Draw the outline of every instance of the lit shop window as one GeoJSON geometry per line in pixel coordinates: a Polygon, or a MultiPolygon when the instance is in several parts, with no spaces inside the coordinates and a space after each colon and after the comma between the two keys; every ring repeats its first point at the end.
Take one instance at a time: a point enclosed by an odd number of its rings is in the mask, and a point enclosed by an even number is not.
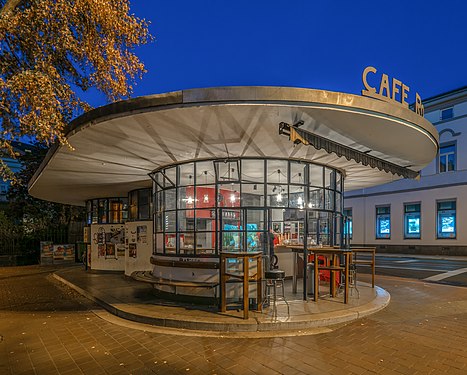
{"type": "Polygon", "coordinates": [[[404,238],[411,239],[421,239],[421,228],[420,224],[421,218],[421,207],[420,203],[415,204],[404,204],[404,238]]]}
{"type": "Polygon", "coordinates": [[[98,199],[90,200],[86,202],[86,211],[87,221],[86,219],[88,225],[97,223],[101,224],[114,223],[122,223],[127,220],[128,202],[128,198],[106,198],[104,199],[98,199]]]}
{"type": "Polygon", "coordinates": [[[346,236],[348,235],[351,240],[352,238],[352,223],[353,225],[352,216],[352,208],[347,208],[349,209],[344,209],[343,213],[345,218],[344,227],[344,235],[346,236]]]}
{"type": "Polygon", "coordinates": [[[390,224],[390,206],[383,206],[379,207],[376,207],[376,239],[389,239],[391,231],[390,224]]]}
{"type": "Polygon", "coordinates": [[[447,172],[456,170],[456,143],[450,143],[448,144],[444,144],[440,145],[439,157],[438,158],[439,164],[438,162],[439,173],[447,172]]]}
{"type": "Polygon", "coordinates": [[[456,201],[444,201],[440,202],[437,202],[437,239],[445,239],[447,238],[452,239],[456,238],[456,201]]]}

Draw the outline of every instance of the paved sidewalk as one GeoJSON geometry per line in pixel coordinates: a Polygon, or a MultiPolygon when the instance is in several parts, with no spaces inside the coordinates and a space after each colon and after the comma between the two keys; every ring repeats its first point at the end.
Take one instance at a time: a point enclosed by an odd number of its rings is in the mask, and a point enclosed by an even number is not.
{"type": "Polygon", "coordinates": [[[399,375],[436,374],[465,375],[467,369],[467,288],[449,286],[391,277],[377,277],[377,284],[391,292],[391,304],[377,313],[320,334],[301,336],[266,338],[232,338],[181,336],[161,333],[151,326],[129,322],[111,315],[94,303],[59,282],[41,267],[16,267],[12,268],[0,268],[0,374],[168,374],[200,374],[283,375],[308,374],[327,375],[394,374],[399,375]],[[99,316],[112,316],[112,323],[99,316]]]}
{"type": "Polygon", "coordinates": [[[403,258],[426,259],[451,260],[456,261],[463,261],[467,262],[467,256],[442,255],[435,255],[413,254],[391,253],[377,253],[374,255],[378,258],[379,257],[390,257],[403,258]]]}
{"type": "MultiPolygon", "coordinates": [[[[291,293],[291,281],[285,285],[287,303],[280,300],[275,307],[265,307],[262,313],[250,311],[248,320],[243,320],[243,310],[233,309],[221,314],[216,306],[206,306],[167,301],[156,297],[150,284],[136,281],[121,274],[109,273],[88,273],[78,266],[56,272],[55,277],[83,295],[95,301],[107,310],[115,315],[131,320],[163,327],[205,331],[209,331],[211,335],[225,335],[254,333],[257,338],[261,331],[266,336],[296,334],[299,329],[303,335],[310,329],[348,322],[379,311],[389,303],[390,295],[378,286],[374,290],[369,284],[361,283],[358,287],[359,294],[353,290],[348,304],[344,304],[342,295],[336,298],[320,298],[318,302],[303,302],[300,289],[296,295],[291,293]]],[[[325,292],[325,286],[320,289],[325,292]]]]}

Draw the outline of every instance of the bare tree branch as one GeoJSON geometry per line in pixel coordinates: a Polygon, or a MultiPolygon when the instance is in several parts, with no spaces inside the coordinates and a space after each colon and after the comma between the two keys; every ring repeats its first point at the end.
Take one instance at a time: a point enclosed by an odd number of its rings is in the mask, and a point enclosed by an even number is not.
{"type": "Polygon", "coordinates": [[[5,15],[15,9],[23,0],[7,0],[5,5],[0,10],[0,17],[4,16],[5,15]]]}

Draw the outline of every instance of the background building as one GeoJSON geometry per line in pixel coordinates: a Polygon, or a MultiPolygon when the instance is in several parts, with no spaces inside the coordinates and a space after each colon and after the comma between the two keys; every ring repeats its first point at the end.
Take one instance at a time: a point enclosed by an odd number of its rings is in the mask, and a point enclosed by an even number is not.
{"type": "Polygon", "coordinates": [[[346,228],[351,232],[352,244],[377,246],[380,252],[394,252],[432,254],[467,255],[467,231],[464,229],[467,223],[467,134],[465,130],[467,123],[467,86],[461,88],[435,96],[424,101],[426,119],[434,124],[439,133],[440,149],[435,159],[421,171],[421,178],[417,180],[400,180],[374,187],[356,190],[346,193],[344,202],[345,212],[351,219],[346,228]]]}

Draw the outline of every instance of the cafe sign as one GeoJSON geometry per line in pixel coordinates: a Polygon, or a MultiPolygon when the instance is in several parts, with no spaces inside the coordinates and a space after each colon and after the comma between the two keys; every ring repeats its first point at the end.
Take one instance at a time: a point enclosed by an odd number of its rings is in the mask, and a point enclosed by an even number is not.
{"type": "MultiPolygon", "coordinates": [[[[408,109],[408,104],[407,100],[410,90],[410,88],[399,80],[395,78],[389,79],[388,74],[382,74],[380,80],[379,87],[374,87],[369,84],[367,79],[369,74],[377,74],[377,69],[371,66],[367,66],[363,72],[362,77],[362,81],[365,89],[362,91],[362,95],[370,97],[388,102],[398,104],[408,109]]],[[[424,107],[422,103],[421,98],[417,92],[415,95],[415,101],[414,112],[423,117],[424,115],[424,107]]]]}

